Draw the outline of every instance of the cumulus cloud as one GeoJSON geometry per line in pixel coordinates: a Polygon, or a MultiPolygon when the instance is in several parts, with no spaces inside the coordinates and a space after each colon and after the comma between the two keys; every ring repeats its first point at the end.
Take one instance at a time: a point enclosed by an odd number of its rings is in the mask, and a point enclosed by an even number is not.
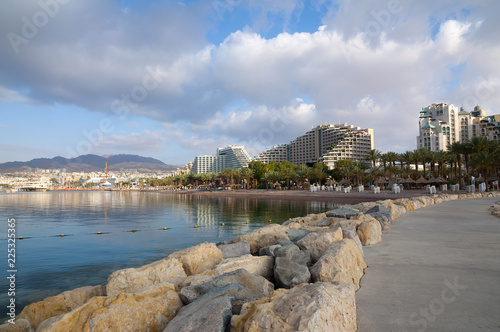
{"type": "MultiPolygon", "coordinates": [[[[219,144],[235,143],[246,144],[255,151],[264,147],[287,142],[317,124],[346,122],[365,128],[374,128],[377,148],[384,150],[414,149],[417,132],[418,110],[434,102],[446,102],[468,107],[474,100],[492,113],[499,113],[500,49],[497,36],[500,24],[495,15],[500,9],[500,2],[492,0],[481,2],[462,0],[447,4],[410,1],[314,1],[318,8],[329,8],[322,19],[324,25],[314,32],[287,32],[287,23],[292,15],[300,15],[304,5],[297,0],[233,2],[250,11],[254,19],[247,27],[231,33],[219,44],[208,43],[205,32],[211,28],[207,15],[215,15],[213,2],[155,3],[140,11],[126,10],[110,0],[102,1],[92,0],[61,5],[57,14],[15,53],[7,39],[3,38],[0,57],[4,68],[0,74],[0,98],[24,102],[32,101],[76,105],[96,112],[110,112],[116,104],[131,116],[147,117],[163,123],[166,133],[188,149],[197,151],[206,146],[211,154],[219,144]],[[283,17],[283,31],[272,38],[260,32],[270,23],[269,14],[283,17]],[[272,128],[284,120],[283,129],[272,128]]],[[[23,16],[30,20],[40,9],[38,4],[9,0],[1,4],[12,8],[0,11],[0,31],[21,33],[23,16]]],[[[165,137],[153,130],[126,136],[112,135],[106,139],[107,146],[158,149],[164,147],[165,137]]]]}

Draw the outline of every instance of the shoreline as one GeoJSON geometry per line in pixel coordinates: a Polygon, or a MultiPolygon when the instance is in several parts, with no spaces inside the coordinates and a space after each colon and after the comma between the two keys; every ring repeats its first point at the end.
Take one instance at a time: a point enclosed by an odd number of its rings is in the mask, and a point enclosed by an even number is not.
{"type": "MultiPolygon", "coordinates": [[[[329,191],[312,192],[305,190],[276,190],[254,189],[248,190],[224,191],[204,191],[192,190],[168,191],[170,190],[155,191],[153,192],[164,194],[205,196],[214,197],[246,198],[261,199],[289,200],[294,201],[303,200],[312,201],[337,203],[340,205],[352,205],[367,202],[372,202],[390,199],[410,198],[420,196],[431,196],[436,194],[428,194],[424,191],[419,189],[406,190],[396,195],[387,189],[376,194],[370,191],[345,193],[341,192],[329,191]]],[[[465,190],[455,191],[456,192],[447,191],[443,192],[439,191],[437,194],[467,194],[465,190]]],[[[141,192],[151,192],[142,190],[141,192]]]]}

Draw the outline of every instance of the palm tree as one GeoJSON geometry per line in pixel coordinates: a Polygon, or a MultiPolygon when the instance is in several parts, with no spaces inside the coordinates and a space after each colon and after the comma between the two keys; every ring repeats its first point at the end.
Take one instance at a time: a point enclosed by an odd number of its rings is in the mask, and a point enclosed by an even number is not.
{"type": "Polygon", "coordinates": [[[458,178],[456,174],[455,178],[461,186],[462,180],[461,169],[462,149],[462,143],[458,142],[453,142],[452,144],[448,146],[448,151],[449,149],[450,153],[455,154],[457,163],[458,171],[458,178]]]}
{"type": "Polygon", "coordinates": [[[418,173],[419,170],[419,162],[421,158],[421,150],[419,149],[417,149],[412,152],[414,158],[413,160],[415,163],[415,168],[418,173]]]}
{"type": "Polygon", "coordinates": [[[380,150],[375,149],[371,149],[368,154],[367,159],[368,160],[372,161],[373,166],[377,166],[376,165],[377,160],[381,157],[382,154],[380,150]]]}
{"type": "Polygon", "coordinates": [[[302,184],[302,188],[304,187],[303,185],[305,181],[305,180],[310,178],[311,170],[307,165],[299,165],[297,172],[298,179],[302,184]]]}
{"type": "Polygon", "coordinates": [[[446,160],[446,152],[442,150],[436,152],[436,158],[438,165],[438,175],[440,175],[444,176],[444,168],[443,166],[446,160]]]}
{"type": "Polygon", "coordinates": [[[426,164],[429,159],[430,155],[430,151],[428,149],[424,148],[420,148],[420,159],[422,160],[424,177],[426,177],[426,164]]]}
{"type": "Polygon", "coordinates": [[[251,179],[252,178],[254,173],[252,169],[245,167],[243,167],[238,170],[240,178],[244,179],[246,181],[247,185],[247,189],[249,189],[249,187],[251,179]]]}

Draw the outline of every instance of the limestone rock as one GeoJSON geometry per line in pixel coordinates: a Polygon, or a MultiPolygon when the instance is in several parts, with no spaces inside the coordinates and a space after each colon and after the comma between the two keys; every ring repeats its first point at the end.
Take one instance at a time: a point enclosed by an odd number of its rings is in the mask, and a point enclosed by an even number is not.
{"type": "Polygon", "coordinates": [[[363,202],[361,203],[349,206],[354,210],[357,211],[364,213],[376,205],[378,204],[375,202],[363,202]]]}
{"type": "Polygon", "coordinates": [[[390,220],[392,220],[391,212],[384,206],[382,205],[377,205],[367,211],[364,213],[373,217],[378,220],[377,217],[382,215],[383,216],[387,217],[390,220]]]}
{"type": "Polygon", "coordinates": [[[412,198],[420,201],[421,205],[421,207],[426,207],[434,204],[434,199],[432,197],[426,196],[420,196],[412,198]]]}
{"type": "Polygon", "coordinates": [[[253,255],[257,255],[260,249],[264,247],[272,245],[279,238],[288,238],[287,234],[285,233],[288,228],[282,226],[277,224],[268,225],[246,234],[236,237],[233,241],[234,243],[243,241],[247,241],[249,243],[251,252],[253,255]]]}
{"type": "Polygon", "coordinates": [[[309,283],[311,278],[310,271],[306,265],[298,264],[289,259],[285,257],[277,257],[275,262],[274,271],[274,278],[277,286],[285,288],[292,288],[300,284],[305,283],[309,283]]]}
{"type": "Polygon", "coordinates": [[[86,286],[79,288],[64,292],[55,296],[49,297],[41,301],[30,304],[24,308],[17,318],[19,319],[26,319],[34,330],[36,330],[41,322],[51,317],[57,316],[71,311],[87,302],[90,299],[95,296],[106,296],[106,288],[103,286],[86,286]]]}
{"type": "Polygon", "coordinates": [[[285,246],[278,249],[275,253],[275,257],[283,257],[288,259],[291,261],[296,263],[300,265],[308,266],[311,262],[311,253],[307,250],[301,250],[296,244],[290,244],[292,245],[285,246]]]}
{"type": "Polygon", "coordinates": [[[298,224],[302,226],[313,226],[317,225],[320,220],[326,217],[327,216],[323,213],[319,213],[321,214],[310,214],[304,217],[299,217],[291,219],[287,221],[282,224],[284,226],[288,226],[292,224],[298,224]]]}
{"type": "Polygon", "coordinates": [[[303,284],[289,290],[279,289],[263,299],[245,304],[240,315],[233,316],[231,323],[231,331],[324,331],[333,332],[356,331],[356,307],[353,286],[346,284],[321,283],[303,284]]]}
{"type": "Polygon", "coordinates": [[[282,247],[281,245],[272,245],[260,249],[259,252],[259,256],[268,256],[275,257],[275,253],[278,249],[282,247]]]}
{"type": "Polygon", "coordinates": [[[239,313],[243,304],[247,302],[259,299],[274,290],[274,285],[263,277],[248,273],[245,269],[240,269],[235,271],[227,273],[216,278],[209,282],[198,285],[190,286],[183,288],[179,294],[184,303],[188,304],[193,302],[212,289],[217,288],[224,287],[228,285],[238,285],[237,289],[234,293],[234,298],[232,301],[232,307],[233,313],[239,313]]]}
{"type": "Polygon", "coordinates": [[[34,331],[31,326],[30,322],[26,319],[16,319],[14,324],[9,323],[8,321],[1,325],[0,326],[0,332],[30,332],[34,331]]]}
{"type": "Polygon", "coordinates": [[[245,255],[250,254],[250,247],[247,241],[236,242],[238,243],[228,244],[222,244],[217,246],[221,250],[223,258],[224,259],[237,257],[245,255]]]}
{"type": "Polygon", "coordinates": [[[274,245],[285,246],[292,245],[295,243],[290,240],[291,239],[283,238],[278,238],[274,243],[274,245]]]}
{"type": "Polygon", "coordinates": [[[342,230],[340,227],[336,229],[329,229],[324,231],[314,232],[309,234],[299,241],[298,240],[297,244],[301,249],[310,251],[312,260],[315,262],[319,259],[332,243],[339,241],[343,239],[342,230]]]}
{"type": "MultiPolygon", "coordinates": [[[[415,198],[411,198],[409,199],[413,205],[415,210],[417,210],[423,207],[423,206],[420,200],[419,200],[415,198]]],[[[457,196],[458,198],[458,195],[457,196]]]]}
{"type": "Polygon", "coordinates": [[[183,305],[181,300],[175,290],[174,284],[163,284],[138,293],[124,293],[112,296],[97,296],[92,298],[85,304],[70,312],[63,315],[51,324],[43,327],[40,331],[134,331],[140,330],[157,331],[162,331],[183,305]]]}
{"type": "Polygon", "coordinates": [[[404,198],[400,199],[394,200],[393,201],[394,204],[403,206],[405,208],[406,212],[410,212],[415,210],[415,208],[413,203],[411,200],[404,198]]]}
{"type": "Polygon", "coordinates": [[[259,256],[245,255],[238,257],[224,260],[212,270],[192,276],[190,276],[183,281],[178,287],[187,287],[185,286],[197,285],[208,282],[221,275],[240,269],[244,269],[250,273],[259,275],[269,280],[273,278],[274,257],[266,256],[259,256]]]}
{"type": "Polygon", "coordinates": [[[344,229],[352,225],[355,227],[357,227],[362,221],[355,219],[359,217],[360,216],[356,216],[355,218],[349,220],[342,218],[336,218],[336,219],[332,224],[330,227],[330,229],[336,229],[340,227],[340,228],[344,229]]]}
{"type": "Polygon", "coordinates": [[[108,278],[106,289],[108,295],[115,295],[121,293],[129,293],[140,292],[151,286],[163,283],[170,283],[178,286],[181,282],[185,280],[187,276],[181,262],[178,259],[169,257],[146,265],[138,268],[131,268],[115,271],[108,278]]]}
{"type": "Polygon", "coordinates": [[[390,200],[385,200],[387,201],[382,202],[382,204],[391,214],[391,221],[393,221],[398,218],[402,215],[406,213],[406,209],[404,206],[395,204],[390,200]]]}
{"type": "Polygon", "coordinates": [[[313,282],[345,282],[354,285],[356,291],[359,287],[359,282],[363,274],[363,270],[367,267],[361,253],[353,240],[349,239],[345,239],[335,243],[334,242],[325,253],[311,268],[311,273],[313,282]]]}
{"type": "Polygon", "coordinates": [[[312,232],[311,231],[302,229],[290,229],[286,231],[286,233],[291,241],[296,242],[301,239],[308,234],[312,232]]]}
{"type": "Polygon", "coordinates": [[[357,233],[362,245],[364,246],[369,245],[376,244],[380,242],[382,238],[382,229],[379,221],[371,217],[369,217],[373,220],[368,220],[359,225],[357,229],[357,233]]]}
{"type": "Polygon", "coordinates": [[[352,225],[342,230],[343,236],[344,239],[348,239],[346,238],[353,240],[361,253],[364,257],[364,254],[361,242],[357,233],[356,228],[352,225]]]}
{"type": "Polygon", "coordinates": [[[181,332],[218,331],[222,332],[226,331],[232,316],[232,306],[231,302],[238,288],[236,285],[231,284],[226,286],[213,289],[205,294],[195,301],[184,307],[180,310],[176,317],[169,322],[163,332],[181,332]]]}
{"type": "Polygon", "coordinates": [[[345,206],[340,206],[326,213],[326,217],[331,217],[340,218],[351,219],[356,216],[361,214],[361,212],[357,212],[352,209],[352,208],[345,206]]]}
{"type": "Polygon", "coordinates": [[[201,244],[179,251],[169,255],[169,258],[177,258],[182,264],[185,271],[188,276],[203,272],[211,269],[222,261],[223,257],[221,250],[213,243],[201,243],[201,244]]]}

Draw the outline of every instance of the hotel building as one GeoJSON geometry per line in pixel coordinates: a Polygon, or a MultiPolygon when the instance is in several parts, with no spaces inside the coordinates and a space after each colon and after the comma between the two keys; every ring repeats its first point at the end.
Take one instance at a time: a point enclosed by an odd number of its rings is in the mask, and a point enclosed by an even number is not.
{"type": "Polygon", "coordinates": [[[279,145],[265,151],[254,159],[267,163],[274,161],[281,162],[285,160],[289,161],[295,164],[313,164],[317,162],[323,162],[331,169],[333,169],[337,161],[342,159],[357,160],[365,160],[368,155],[370,150],[374,148],[373,129],[363,129],[346,124],[337,125],[327,124],[320,125],[314,128],[287,144],[279,145]]]}
{"type": "Polygon", "coordinates": [[[459,109],[452,104],[440,103],[435,103],[420,110],[419,125],[419,136],[417,136],[417,148],[426,148],[431,151],[447,151],[449,145],[455,142],[463,143],[476,136],[485,137],[491,140],[500,140],[500,115],[487,116],[485,111],[479,106],[476,106],[472,112],[467,112],[462,108],[459,109]]]}
{"type": "Polygon", "coordinates": [[[217,155],[196,156],[191,169],[192,173],[199,174],[212,172],[217,173],[227,168],[236,169],[247,167],[251,159],[243,146],[230,145],[226,147],[217,149],[217,155]]]}

